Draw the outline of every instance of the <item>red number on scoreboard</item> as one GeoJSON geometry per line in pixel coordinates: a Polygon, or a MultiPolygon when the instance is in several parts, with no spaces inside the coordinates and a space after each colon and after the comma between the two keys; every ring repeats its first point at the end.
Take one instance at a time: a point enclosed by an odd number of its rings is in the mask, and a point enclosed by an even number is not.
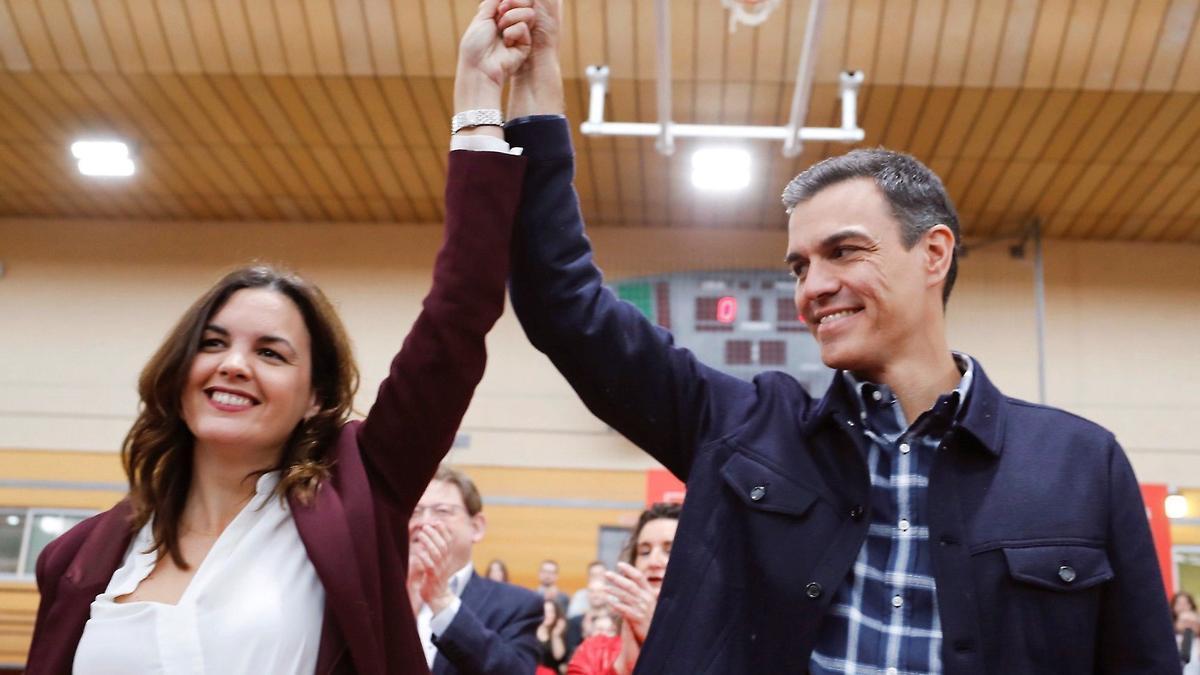
{"type": "Polygon", "coordinates": [[[725,324],[731,324],[736,320],[737,312],[737,299],[732,296],[725,296],[718,299],[716,317],[718,322],[725,324]]]}

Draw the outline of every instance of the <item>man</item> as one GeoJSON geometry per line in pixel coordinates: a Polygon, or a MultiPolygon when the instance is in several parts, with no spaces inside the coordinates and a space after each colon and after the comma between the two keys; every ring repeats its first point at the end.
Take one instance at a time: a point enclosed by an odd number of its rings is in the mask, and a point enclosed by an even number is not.
{"type": "Polygon", "coordinates": [[[427,662],[434,675],[510,675],[534,672],[539,648],[535,631],[543,616],[543,601],[531,591],[476,575],[472,563],[472,546],[483,538],[486,528],[481,497],[474,483],[464,473],[442,465],[417,504],[409,525],[410,553],[408,582],[427,662]]]}
{"type": "Polygon", "coordinates": [[[587,569],[585,586],[574,593],[571,597],[566,613],[568,620],[582,615],[588,611],[590,605],[589,598],[589,588],[594,580],[603,582],[604,574],[608,569],[602,561],[597,560],[589,563],[587,569]]]}
{"type": "Polygon", "coordinates": [[[506,140],[530,159],[513,253],[511,291],[514,308],[534,346],[547,354],[592,411],[687,481],[688,495],[655,616],[637,664],[637,673],[1006,673],[1179,672],[1165,596],[1136,480],[1125,454],[1108,431],[1064,412],[1007,398],[990,382],[978,361],[948,348],[943,311],[956,273],[957,215],[938,177],[913,158],[882,150],[858,151],[813,167],[787,186],[787,263],[796,277],[795,302],[836,376],[825,397],[817,401],[786,373],[763,373],[750,384],[710,369],[607,290],[592,258],[572,184],[572,155],[557,57],[557,2],[538,0],[533,54],[513,80],[506,140]]]}
{"type": "Polygon", "coordinates": [[[596,618],[609,613],[608,589],[602,572],[599,577],[592,578],[585,589],[588,606],[582,613],[568,619],[565,634],[566,660],[569,660],[572,654],[582,641],[592,635],[596,618]]]}
{"type": "Polygon", "coordinates": [[[538,594],[546,600],[554,601],[558,606],[561,614],[565,615],[569,601],[569,597],[557,587],[559,575],[559,566],[556,560],[546,559],[540,564],[538,575],[539,583],[538,594]]]}

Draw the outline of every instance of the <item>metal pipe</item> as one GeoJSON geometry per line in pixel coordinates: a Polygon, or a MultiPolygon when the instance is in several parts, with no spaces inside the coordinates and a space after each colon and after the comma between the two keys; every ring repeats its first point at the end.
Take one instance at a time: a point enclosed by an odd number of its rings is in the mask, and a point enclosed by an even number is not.
{"type": "Polygon", "coordinates": [[[843,71],[840,76],[841,119],[842,129],[857,129],[857,92],[864,78],[862,71],[843,71]]]}
{"type": "Polygon", "coordinates": [[[673,155],[674,147],[672,132],[672,85],[670,20],[668,0],[657,0],[655,5],[656,13],[658,45],[657,64],[657,96],[658,116],[660,128],[656,148],[663,155],[673,155]]]}
{"type": "MultiPolygon", "coordinates": [[[[671,124],[672,137],[735,138],[758,140],[786,140],[792,132],[788,127],[779,126],[729,125],[711,124],[671,124]]],[[[663,133],[660,123],[600,122],[589,121],[581,123],[581,132],[586,135],[655,137],[663,133]]],[[[839,127],[805,127],[798,130],[796,136],[805,141],[840,142],[850,143],[861,142],[866,134],[861,128],[846,129],[839,127]]]]}
{"type": "Polygon", "coordinates": [[[609,73],[609,66],[599,66],[589,65],[586,69],[586,74],[590,84],[588,124],[604,124],[604,104],[609,73]]]}
{"type": "Polygon", "coordinates": [[[809,14],[806,26],[803,44],[798,66],[795,86],[787,128],[788,132],[784,140],[783,154],[787,157],[794,157],[801,153],[802,145],[799,130],[803,128],[811,92],[816,61],[816,40],[823,8],[823,0],[810,0],[809,14]]]}
{"type": "Polygon", "coordinates": [[[1044,263],[1040,225],[1040,219],[1035,218],[1031,224],[1031,230],[1034,246],[1034,290],[1035,298],[1038,365],[1038,381],[1039,403],[1046,404],[1045,328],[1045,296],[1044,263]]]}

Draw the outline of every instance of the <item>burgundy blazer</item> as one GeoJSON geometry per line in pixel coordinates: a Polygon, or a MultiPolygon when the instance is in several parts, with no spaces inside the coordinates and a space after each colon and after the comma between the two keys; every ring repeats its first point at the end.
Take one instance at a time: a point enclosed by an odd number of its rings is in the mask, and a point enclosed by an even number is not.
{"type": "MultiPolygon", "coordinates": [[[[331,477],[321,485],[308,506],[288,499],[299,534],[326,593],[326,607],[316,673],[409,674],[429,673],[406,589],[408,518],[451,444],[486,363],[484,336],[502,313],[511,237],[525,169],[525,158],[493,152],[458,151],[450,153],[446,200],[446,235],[435,265],[433,285],[365,420],[346,423],[337,440],[331,477]]],[[[130,505],[126,499],[108,511],[84,521],[47,546],[36,564],[41,597],[26,674],[68,673],[92,603],[121,564],[133,534],[129,525],[130,505]]]]}

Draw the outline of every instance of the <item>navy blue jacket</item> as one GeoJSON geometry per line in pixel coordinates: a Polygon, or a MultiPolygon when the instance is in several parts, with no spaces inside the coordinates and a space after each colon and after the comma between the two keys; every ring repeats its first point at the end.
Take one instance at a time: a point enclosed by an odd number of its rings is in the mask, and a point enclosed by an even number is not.
{"type": "MultiPolygon", "coordinates": [[[[852,405],[842,386],[833,386],[824,399],[815,400],[788,374],[768,371],[748,383],[708,368],[630,304],[620,302],[601,285],[572,186],[573,158],[566,120],[534,118],[509,125],[508,142],[523,147],[529,162],[514,243],[510,287],[513,305],[530,340],[553,361],[592,412],[640,446],[687,483],[688,494],[659,602],[636,672],[722,675],[805,672],[821,621],[836,589],[847,576],[868,532],[869,478],[852,405]]],[[[1180,669],[1165,593],[1139,489],[1127,457],[1108,430],[1065,412],[1012,399],[999,392],[976,362],[975,379],[964,412],[939,449],[929,478],[930,540],[943,633],[942,658],[946,673],[1178,673],[1180,669]]]]}
{"type": "Polygon", "coordinates": [[[439,652],[433,663],[432,675],[532,675],[535,671],[539,647],[536,631],[544,616],[543,600],[534,592],[509,584],[497,582],[473,573],[463,591],[459,610],[445,632],[434,640],[439,652]]]}

